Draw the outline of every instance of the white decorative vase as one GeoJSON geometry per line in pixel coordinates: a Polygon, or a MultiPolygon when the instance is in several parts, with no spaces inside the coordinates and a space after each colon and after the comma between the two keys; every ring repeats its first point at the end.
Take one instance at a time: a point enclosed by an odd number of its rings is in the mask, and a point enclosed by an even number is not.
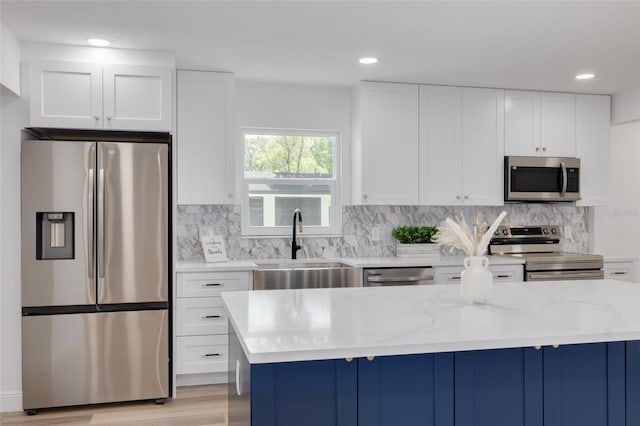
{"type": "Polygon", "coordinates": [[[487,257],[481,256],[469,256],[464,259],[464,264],[465,268],[461,275],[461,289],[463,298],[469,303],[485,303],[490,299],[493,283],[493,275],[488,269],[489,261],[487,257]]]}

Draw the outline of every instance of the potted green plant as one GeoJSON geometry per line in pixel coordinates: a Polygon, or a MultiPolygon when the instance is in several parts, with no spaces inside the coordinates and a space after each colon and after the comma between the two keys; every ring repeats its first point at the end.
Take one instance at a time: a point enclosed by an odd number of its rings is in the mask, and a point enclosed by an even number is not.
{"type": "Polygon", "coordinates": [[[396,251],[396,255],[402,257],[422,257],[430,255],[435,256],[439,256],[439,249],[432,239],[437,234],[438,230],[436,227],[428,226],[402,226],[392,229],[392,236],[397,240],[396,251]]]}

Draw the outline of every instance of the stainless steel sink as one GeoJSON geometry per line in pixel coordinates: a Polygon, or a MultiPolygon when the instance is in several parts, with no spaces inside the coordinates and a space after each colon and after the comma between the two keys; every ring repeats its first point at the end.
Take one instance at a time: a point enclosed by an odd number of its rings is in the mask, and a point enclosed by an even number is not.
{"type": "Polygon", "coordinates": [[[307,261],[268,261],[266,262],[257,262],[259,269],[254,271],[254,290],[291,289],[316,288],[343,287],[361,287],[362,269],[350,266],[341,262],[307,261]]]}

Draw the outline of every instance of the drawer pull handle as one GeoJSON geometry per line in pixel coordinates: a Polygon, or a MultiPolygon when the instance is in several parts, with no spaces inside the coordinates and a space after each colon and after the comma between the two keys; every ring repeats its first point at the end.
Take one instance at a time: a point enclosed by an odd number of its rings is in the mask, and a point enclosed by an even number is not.
{"type": "Polygon", "coordinates": [[[375,358],[375,356],[370,356],[372,355],[366,357],[368,361],[373,361],[375,358]]]}
{"type": "Polygon", "coordinates": [[[611,274],[616,275],[626,275],[627,273],[628,272],[620,271],[616,271],[611,274]]]}
{"type": "Polygon", "coordinates": [[[535,345],[534,348],[536,350],[541,350],[541,346],[539,345],[535,345]]]}
{"type": "Polygon", "coordinates": [[[554,344],[553,343],[552,348],[557,349],[559,346],[559,344],[554,344]]]}
{"type": "Polygon", "coordinates": [[[220,315],[203,315],[202,318],[205,319],[212,319],[221,318],[224,316],[220,315]]]}
{"type": "Polygon", "coordinates": [[[215,357],[220,356],[223,354],[217,353],[206,353],[202,355],[204,356],[202,357],[215,357]]]}
{"type": "Polygon", "coordinates": [[[494,276],[497,278],[510,278],[513,276],[510,274],[499,274],[494,276]]]}
{"type": "Polygon", "coordinates": [[[201,285],[204,287],[208,287],[219,286],[223,286],[223,284],[221,283],[205,283],[201,285]]]}
{"type": "Polygon", "coordinates": [[[352,362],[353,358],[351,357],[347,357],[346,356],[345,361],[349,363],[352,362]]]}
{"type": "Polygon", "coordinates": [[[448,277],[448,280],[459,280],[462,278],[459,276],[451,276],[453,277],[448,277]]]}

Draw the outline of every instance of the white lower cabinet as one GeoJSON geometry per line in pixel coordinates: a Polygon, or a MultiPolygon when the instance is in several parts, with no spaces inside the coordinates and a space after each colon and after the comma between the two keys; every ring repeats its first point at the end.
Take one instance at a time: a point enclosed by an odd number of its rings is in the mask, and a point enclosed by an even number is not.
{"type": "MultiPolygon", "coordinates": [[[[523,281],[523,265],[490,265],[489,268],[493,275],[494,282],[519,282],[523,281]]],[[[434,273],[435,275],[434,280],[435,284],[453,284],[460,283],[462,270],[464,270],[464,266],[444,266],[442,267],[434,267],[434,273]]]]}
{"type": "Polygon", "coordinates": [[[630,282],[636,282],[635,275],[636,267],[636,263],[632,261],[616,262],[608,261],[610,262],[604,261],[604,279],[612,279],[630,282]]]}
{"type": "Polygon", "coordinates": [[[232,272],[178,272],[177,279],[175,314],[175,348],[174,353],[176,381],[177,386],[223,383],[227,383],[228,357],[228,321],[220,294],[221,291],[247,290],[252,289],[252,273],[248,271],[232,272]]]}

